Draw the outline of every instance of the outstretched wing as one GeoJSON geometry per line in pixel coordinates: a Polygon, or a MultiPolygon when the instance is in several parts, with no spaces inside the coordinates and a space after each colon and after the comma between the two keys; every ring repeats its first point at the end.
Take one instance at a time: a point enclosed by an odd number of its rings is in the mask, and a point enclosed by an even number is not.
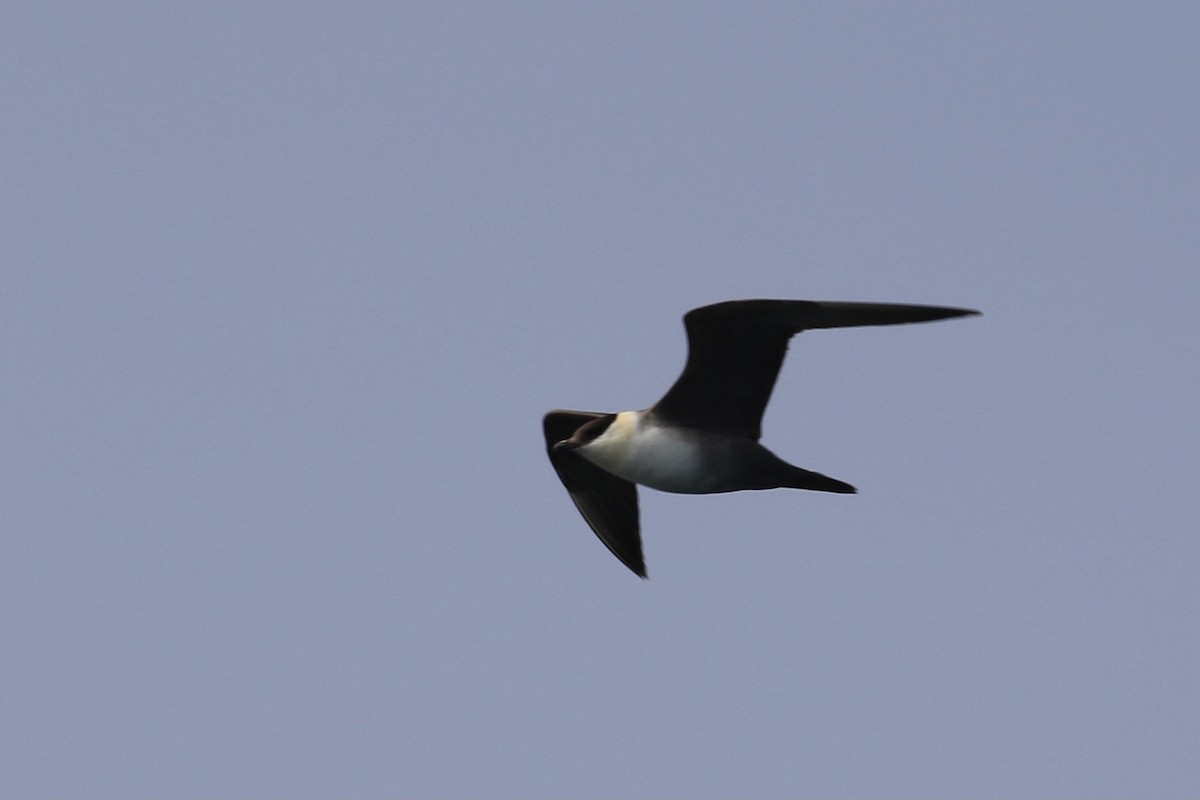
{"type": "Polygon", "coordinates": [[[594,412],[555,410],[545,415],[543,424],[548,456],[559,477],[577,508],[598,537],[618,559],[639,576],[646,577],[640,537],[639,509],[635,484],[613,475],[592,463],[574,451],[565,449],[555,450],[555,444],[570,437],[581,425],[606,415],[594,412]]]}
{"type": "Polygon", "coordinates": [[[654,414],[676,425],[757,439],[761,438],[761,420],[792,336],[806,329],[899,324],[931,321],[980,313],[962,308],[894,304],[788,300],[740,300],[714,304],[689,311],[684,317],[690,352],[684,370],[670,390],[651,409],[654,414]]]}

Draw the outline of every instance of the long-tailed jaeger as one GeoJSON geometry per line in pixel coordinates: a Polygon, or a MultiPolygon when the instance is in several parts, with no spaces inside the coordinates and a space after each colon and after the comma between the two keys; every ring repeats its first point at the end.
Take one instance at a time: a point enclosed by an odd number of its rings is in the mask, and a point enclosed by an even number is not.
{"type": "Polygon", "coordinates": [[[543,425],[549,459],[578,510],[599,538],[619,560],[639,576],[646,577],[640,537],[637,484],[667,492],[691,494],[719,493],[753,489],[794,488],[840,493],[857,492],[849,483],[788,464],[759,444],[761,420],[792,336],[808,329],[915,323],[979,314],[976,310],[936,306],[762,299],[723,302],[694,309],[683,316],[690,349],[684,371],[665,395],[647,410],[610,413],[555,409],[544,416],[543,425]]]}

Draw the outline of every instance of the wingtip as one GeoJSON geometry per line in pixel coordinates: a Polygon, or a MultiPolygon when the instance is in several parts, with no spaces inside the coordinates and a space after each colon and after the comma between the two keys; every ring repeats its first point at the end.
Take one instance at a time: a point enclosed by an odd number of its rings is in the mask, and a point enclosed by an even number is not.
{"type": "Polygon", "coordinates": [[[644,562],[639,559],[636,561],[621,559],[623,564],[633,573],[644,580],[648,580],[647,571],[644,562]]]}
{"type": "Polygon", "coordinates": [[[934,321],[974,316],[981,316],[982,312],[976,309],[944,306],[930,306],[925,308],[928,309],[930,319],[917,321],[934,321]]]}

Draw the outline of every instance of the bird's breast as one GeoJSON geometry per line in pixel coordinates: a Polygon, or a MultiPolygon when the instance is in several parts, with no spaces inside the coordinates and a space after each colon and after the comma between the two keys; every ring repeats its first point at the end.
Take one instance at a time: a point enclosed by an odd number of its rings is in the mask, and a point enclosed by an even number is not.
{"type": "Polygon", "coordinates": [[[711,454],[701,436],[691,431],[658,425],[642,420],[629,420],[640,424],[625,425],[625,420],[618,418],[612,430],[581,449],[582,454],[595,464],[621,478],[662,491],[678,493],[706,493],[712,491],[713,474],[711,454]]]}

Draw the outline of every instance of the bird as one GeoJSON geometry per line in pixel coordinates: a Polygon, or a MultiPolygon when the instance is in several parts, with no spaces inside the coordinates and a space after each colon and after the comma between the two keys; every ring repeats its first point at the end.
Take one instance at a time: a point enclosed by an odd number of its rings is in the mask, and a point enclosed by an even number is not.
{"type": "Polygon", "coordinates": [[[689,310],[683,318],[688,341],[688,356],[682,373],[662,398],[647,409],[611,413],[556,409],[544,414],[543,431],[549,460],[581,515],[604,545],[637,576],[647,578],[641,540],[637,485],[671,493],[705,494],[786,487],[852,495],[858,490],[849,483],[789,464],[760,444],[761,422],[792,337],[804,330],[926,322],[981,314],[974,309],[889,303],[768,299],[747,299],[721,302],[689,310]]]}

